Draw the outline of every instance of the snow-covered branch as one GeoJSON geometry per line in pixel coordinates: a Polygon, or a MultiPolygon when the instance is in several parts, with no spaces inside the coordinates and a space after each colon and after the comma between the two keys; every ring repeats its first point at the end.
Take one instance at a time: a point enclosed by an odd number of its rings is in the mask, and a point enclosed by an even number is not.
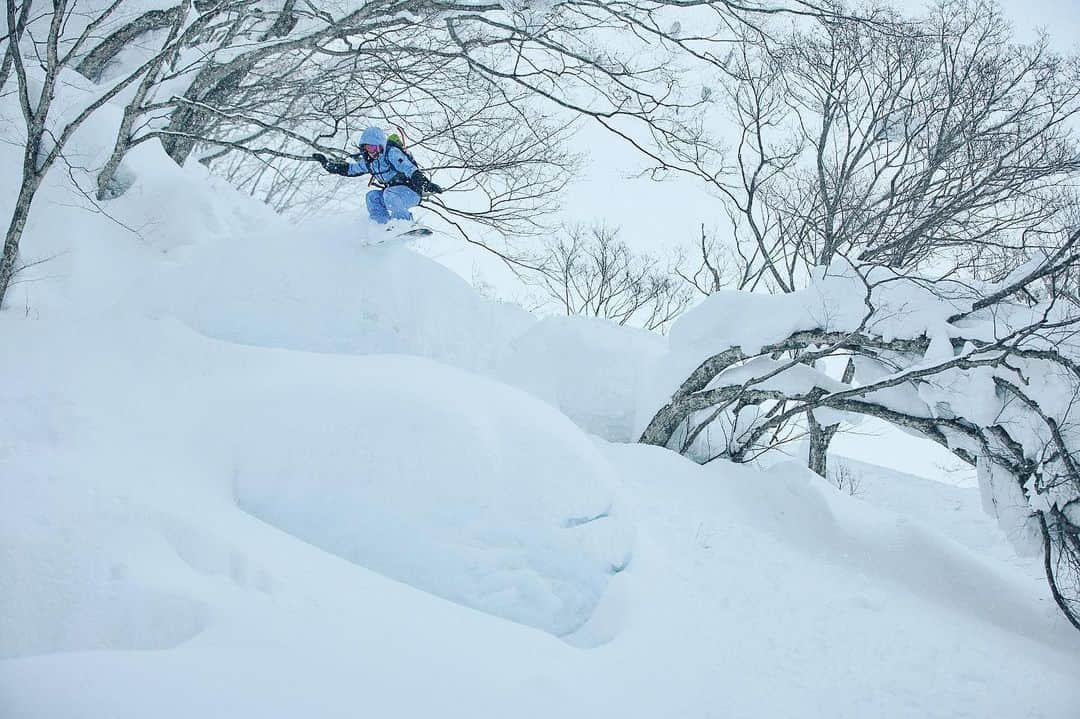
{"type": "MultiPolygon", "coordinates": [[[[978,469],[987,506],[1017,545],[1037,546],[1040,535],[1049,533],[1055,571],[1048,576],[1064,612],[1075,622],[1080,613],[1080,595],[1074,591],[1079,574],[1075,515],[1080,507],[1080,465],[1073,455],[1080,447],[1080,429],[1070,417],[1080,409],[1080,312],[1057,296],[1054,282],[1076,265],[1064,262],[1075,234],[1041,264],[1023,273],[1023,281],[1009,279],[997,286],[909,277],[879,266],[834,263],[827,272],[818,270],[809,288],[787,295],[759,295],[735,292],[717,293],[674,325],[672,369],[693,367],[682,379],[671,374],[671,392],[641,433],[641,442],[670,447],[701,461],[723,458],[749,462],[790,434],[790,429],[806,420],[812,436],[857,423],[859,416],[875,416],[940,444],[978,469]],[[828,372],[845,362],[842,378],[828,372]]],[[[824,447],[818,447],[818,471],[825,472],[824,447]]]]}

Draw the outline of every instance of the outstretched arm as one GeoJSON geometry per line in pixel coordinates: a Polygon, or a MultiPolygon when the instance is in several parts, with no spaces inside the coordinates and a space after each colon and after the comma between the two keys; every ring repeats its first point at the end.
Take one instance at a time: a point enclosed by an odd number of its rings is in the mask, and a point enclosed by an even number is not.
{"type": "Polygon", "coordinates": [[[348,177],[358,176],[367,173],[367,169],[364,164],[354,160],[349,162],[337,160],[331,160],[321,153],[314,153],[310,156],[317,161],[330,173],[348,177]]]}
{"type": "Polygon", "coordinates": [[[348,162],[344,163],[346,166],[346,171],[345,175],[350,177],[368,174],[368,164],[361,159],[360,155],[353,154],[348,158],[348,162]]]}

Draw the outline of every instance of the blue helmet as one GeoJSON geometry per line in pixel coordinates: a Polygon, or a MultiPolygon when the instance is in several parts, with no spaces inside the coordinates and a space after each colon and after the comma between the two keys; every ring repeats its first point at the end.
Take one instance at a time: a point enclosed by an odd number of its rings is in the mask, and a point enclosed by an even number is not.
{"type": "Polygon", "coordinates": [[[358,144],[359,146],[368,145],[377,145],[385,149],[387,142],[387,135],[383,130],[377,127],[368,127],[361,135],[358,144]]]}

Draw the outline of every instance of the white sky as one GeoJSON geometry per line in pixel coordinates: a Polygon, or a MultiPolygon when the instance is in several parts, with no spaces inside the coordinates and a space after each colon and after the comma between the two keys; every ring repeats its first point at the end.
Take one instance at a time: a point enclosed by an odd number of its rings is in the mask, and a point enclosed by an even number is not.
{"type": "MultiPolygon", "coordinates": [[[[1063,52],[1068,51],[1075,52],[1080,51],[1080,0],[1001,0],[1001,4],[1007,16],[1013,24],[1018,36],[1021,40],[1032,40],[1037,28],[1045,29],[1056,47],[1063,52]]],[[[917,7],[921,4],[907,0],[904,4],[909,7],[917,7]]]]}

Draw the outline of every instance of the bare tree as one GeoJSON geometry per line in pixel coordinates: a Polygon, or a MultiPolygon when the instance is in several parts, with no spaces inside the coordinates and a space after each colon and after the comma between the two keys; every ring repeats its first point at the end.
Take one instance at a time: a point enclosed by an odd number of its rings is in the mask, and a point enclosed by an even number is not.
{"type": "Polygon", "coordinates": [[[596,225],[588,229],[578,226],[567,228],[557,240],[549,243],[535,270],[520,274],[526,281],[540,288],[547,299],[568,315],[584,315],[608,318],[622,325],[631,324],[660,332],[686,308],[691,298],[691,291],[673,275],[665,264],[649,254],[634,252],[618,238],[618,230],[600,225],[596,225]]]}
{"type": "Polygon", "coordinates": [[[725,70],[732,80],[722,90],[739,135],[734,150],[733,182],[723,179],[716,182],[732,225],[740,271],[737,286],[791,291],[806,281],[810,267],[824,266],[840,255],[910,270],[945,260],[981,278],[999,278],[1062,235],[1073,199],[1068,185],[1080,172],[1080,151],[1070,125],[1080,111],[1080,60],[1053,54],[1044,37],[1029,47],[1015,44],[997,6],[982,0],[945,0],[923,21],[908,24],[883,11],[865,13],[869,23],[824,16],[779,42],[766,44],[749,37],[730,54],[725,70]]]}

